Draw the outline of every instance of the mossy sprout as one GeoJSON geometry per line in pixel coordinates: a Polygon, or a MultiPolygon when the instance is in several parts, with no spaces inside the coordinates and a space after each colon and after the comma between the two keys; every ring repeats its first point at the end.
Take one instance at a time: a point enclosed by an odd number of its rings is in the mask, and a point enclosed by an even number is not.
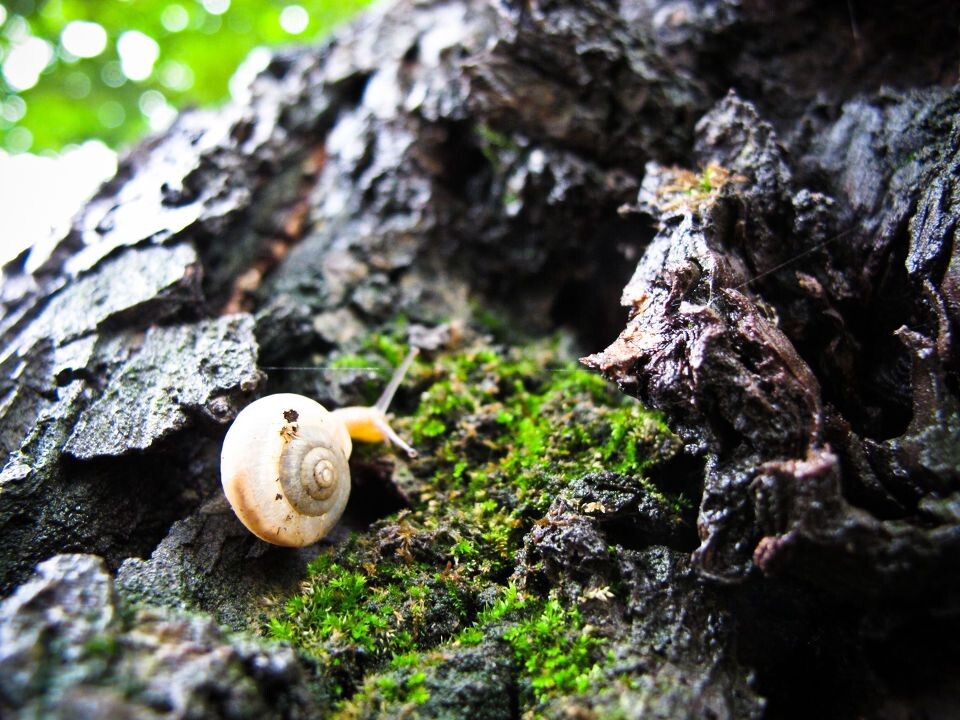
{"type": "MultiPolygon", "coordinates": [[[[291,643],[318,659],[321,667],[341,667],[353,684],[334,683],[330,692],[346,718],[429,701],[429,667],[451,653],[487,642],[507,644],[522,677],[525,707],[532,708],[554,697],[585,692],[603,658],[603,640],[583,621],[576,604],[555,596],[526,596],[508,582],[526,535],[573,480],[601,471],[617,471],[668,506],[679,501],[660,490],[645,476],[650,466],[679,447],[661,419],[599,378],[576,365],[557,338],[527,344],[521,349],[501,349],[482,342],[415,360],[405,384],[407,406],[395,421],[397,431],[412,438],[421,454],[416,460],[402,460],[408,472],[404,487],[411,507],[379,522],[368,532],[323,553],[313,562],[300,590],[264,626],[271,636],[291,643]]],[[[351,358],[351,364],[375,364],[400,344],[394,337],[380,336],[369,339],[351,358]]]]}
{"type": "Polygon", "coordinates": [[[661,212],[667,213],[682,209],[699,212],[716,201],[725,185],[731,182],[745,182],[746,178],[727,169],[716,163],[710,163],[699,173],[688,169],[675,167],[664,169],[665,181],[660,184],[656,191],[656,205],[661,212]]]}

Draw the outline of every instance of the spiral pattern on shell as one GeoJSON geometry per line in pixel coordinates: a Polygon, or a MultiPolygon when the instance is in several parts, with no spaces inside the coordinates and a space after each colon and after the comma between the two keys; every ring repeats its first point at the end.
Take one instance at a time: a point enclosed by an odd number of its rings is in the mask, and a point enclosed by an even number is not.
{"type": "Polygon", "coordinates": [[[350,479],[348,461],[352,446],[349,434],[343,423],[318,403],[308,398],[292,394],[275,394],[259,399],[240,412],[226,434],[221,455],[221,479],[226,496],[238,518],[249,530],[262,539],[273,544],[296,547],[312,544],[330,532],[344,512],[350,493],[350,479]]]}
{"type": "Polygon", "coordinates": [[[329,512],[340,482],[350,483],[349,468],[341,448],[331,446],[329,436],[322,433],[312,433],[301,426],[282,451],[280,462],[280,483],[288,502],[300,513],[311,516],[318,516],[329,512]]]}

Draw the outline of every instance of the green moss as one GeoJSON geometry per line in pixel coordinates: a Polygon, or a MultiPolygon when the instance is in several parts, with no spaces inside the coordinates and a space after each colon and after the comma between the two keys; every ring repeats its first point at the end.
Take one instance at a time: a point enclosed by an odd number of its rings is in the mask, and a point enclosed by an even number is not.
{"type": "Polygon", "coordinates": [[[466,478],[468,494],[506,491],[521,505],[528,504],[542,513],[569,477],[607,470],[640,477],[652,461],[656,461],[655,440],[668,432],[660,418],[620,394],[601,378],[569,363],[559,363],[557,342],[536,344],[522,351],[509,351],[500,356],[484,348],[438,359],[428,375],[429,384],[414,415],[398,424],[407,423],[415,443],[432,457],[434,482],[441,491],[462,485],[466,478]]]}
{"type": "Polygon", "coordinates": [[[372,353],[344,353],[332,357],[327,361],[326,365],[329,370],[344,374],[339,377],[342,382],[345,376],[353,379],[355,389],[358,394],[358,402],[366,404],[372,404],[380,394],[386,378],[390,377],[392,366],[382,356],[372,353]]]}
{"type": "Polygon", "coordinates": [[[270,618],[266,630],[271,637],[293,643],[305,651],[335,665],[339,663],[337,648],[348,648],[369,658],[387,658],[414,648],[414,630],[423,623],[426,588],[421,586],[407,588],[401,593],[404,573],[391,574],[384,571],[382,579],[372,575],[362,566],[348,568],[337,563],[331,553],[324,553],[309,565],[309,579],[303,583],[302,592],[288,599],[282,617],[270,618]]]}
{"type": "Polygon", "coordinates": [[[427,675],[423,668],[426,661],[429,665],[430,661],[419,655],[411,655],[411,662],[417,662],[417,668],[407,664],[401,667],[391,666],[387,671],[366,678],[363,684],[349,701],[341,704],[336,713],[337,720],[350,720],[354,718],[385,717],[403,717],[415,714],[416,708],[430,700],[430,692],[426,685],[427,675]]]}
{"type": "Polygon", "coordinates": [[[473,647],[490,640],[504,642],[509,646],[517,669],[522,706],[533,709],[554,698],[585,693],[600,676],[600,663],[604,658],[605,641],[595,636],[589,626],[584,626],[578,609],[564,607],[554,596],[546,599],[523,596],[513,584],[502,588],[495,602],[477,615],[474,623],[449,641],[430,651],[398,653],[383,671],[368,677],[357,694],[341,707],[340,718],[383,716],[392,716],[400,712],[396,705],[421,704],[430,698],[426,683],[432,668],[455,654],[458,648],[473,647]]]}
{"type": "Polygon", "coordinates": [[[408,347],[402,339],[405,333],[407,324],[405,319],[400,319],[389,333],[380,333],[372,335],[363,345],[366,350],[383,357],[390,365],[395,367],[400,364],[408,351],[408,347]]]}
{"type": "Polygon", "coordinates": [[[512,645],[517,662],[523,669],[522,679],[528,684],[537,700],[542,701],[556,695],[566,695],[583,693],[588,689],[592,675],[596,674],[598,667],[594,661],[594,649],[601,642],[584,631],[579,613],[576,608],[564,609],[556,599],[550,599],[539,612],[508,629],[503,637],[512,645]]]}
{"type": "Polygon", "coordinates": [[[506,621],[512,621],[498,636],[508,641],[514,650],[517,660],[525,669],[524,675],[538,696],[548,694],[549,687],[567,693],[585,690],[585,677],[593,668],[594,649],[603,644],[585,631],[577,608],[564,608],[554,596],[545,600],[523,596],[513,584],[504,588],[496,602],[479,614],[475,623],[458,638],[458,642],[469,645],[478,643],[484,631],[506,621]]]}
{"type": "Polygon", "coordinates": [[[440,419],[428,417],[419,425],[414,427],[415,437],[419,439],[436,437],[444,434],[447,430],[446,426],[440,419]]]}
{"type": "Polygon", "coordinates": [[[699,192],[708,193],[713,190],[713,178],[715,170],[715,167],[711,165],[705,168],[700,177],[698,185],[699,192]]]}
{"type": "Polygon", "coordinates": [[[109,634],[97,634],[86,642],[83,647],[84,655],[88,657],[101,658],[108,659],[113,657],[117,651],[116,636],[109,634]]]}
{"type": "Polygon", "coordinates": [[[415,671],[406,676],[403,680],[399,681],[392,675],[381,676],[376,681],[377,686],[386,702],[411,702],[415,704],[423,704],[429,697],[429,693],[424,686],[426,675],[423,671],[415,671]]]}
{"type": "Polygon", "coordinates": [[[603,641],[591,634],[589,628],[584,627],[579,611],[575,608],[564,608],[554,596],[546,599],[524,597],[514,585],[509,585],[502,592],[494,604],[479,614],[475,623],[460,634],[454,643],[465,645],[477,645],[492,635],[509,643],[520,671],[520,680],[530,705],[558,695],[580,694],[586,691],[591,681],[599,671],[597,661],[602,655],[603,641]]]}
{"type": "Polygon", "coordinates": [[[331,359],[328,365],[330,369],[342,370],[346,369],[369,370],[373,370],[382,371],[388,366],[379,358],[356,354],[342,354],[331,359]]]}
{"type": "Polygon", "coordinates": [[[516,615],[526,607],[527,601],[520,593],[517,587],[511,583],[502,589],[494,603],[479,613],[474,624],[468,628],[457,638],[456,642],[466,645],[476,645],[483,641],[485,630],[512,615],[516,615]]]}
{"type": "MultiPolygon", "coordinates": [[[[328,673],[340,667],[341,679],[331,683],[330,695],[345,717],[375,714],[388,705],[416,704],[428,699],[427,679],[417,674],[429,667],[431,653],[493,640],[509,644],[522,677],[525,703],[531,707],[554,696],[583,692],[593,672],[601,643],[584,628],[577,608],[564,608],[555,597],[524,597],[507,582],[526,534],[571,481],[589,473],[612,470],[635,478],[644,489],[662,500],[666,497],[643,474],[660,456],[668,432],[661,419],[566,357],[560,338],[511,349],[498,349],[482,343],[416,360],[398,398],[398,406],[413,409],[393,419],[395,430],[412,440],[421,455],[414,461],[395,456],[408,470],[404,488],[412,507],[376,524],[370,531],[316,557],[300,590],[263,624],[265,632],[312,655],[328,673]],[[497,597],[487,608],[479,598],[497,597]]],[[[370,337],[348,362],[398,363],[407,349],[392,333],[370,337]]],[[[673,506],[682,499],[665,498],[673,506]]]]}

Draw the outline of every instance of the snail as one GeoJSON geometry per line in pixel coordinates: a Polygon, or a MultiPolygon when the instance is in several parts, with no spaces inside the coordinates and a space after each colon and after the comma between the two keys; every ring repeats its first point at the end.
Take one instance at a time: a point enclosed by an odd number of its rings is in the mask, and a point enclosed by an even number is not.
{"type": "Polygon", "coordinates": [[[348,464],[353,439],[366,442],[390,442],[402,448],[411,458],[417,455],[389,426],[386,410],[417,352],[413,347],[373,407],[348,407],[329,411],[316,401],[300,395],[284,393],[266,396],[252,403],[240,412],[226,433],[221,454],[221,480],[225,494],[236,515],[251,532],[266,542],[281,546],[300,547],[312,544],[328,534],[341,517],[349,497],[351,484],[348,464]]]}

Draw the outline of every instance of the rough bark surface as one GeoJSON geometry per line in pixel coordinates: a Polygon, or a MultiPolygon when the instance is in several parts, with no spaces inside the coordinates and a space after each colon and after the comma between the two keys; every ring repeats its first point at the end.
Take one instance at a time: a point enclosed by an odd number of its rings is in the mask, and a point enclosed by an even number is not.
{"type": "Polygon", "coordinates": [[[849,107],[825,135],[847,135],[849,143],[815,142],[805,162],[814,163],[816,150],[850,174],[827,195],[796,186],[773,129],[732,93],[697,124],[697,153],[703,166],[713,162],[735,173],[713,199],[670,202],[675,172],[649,165],[637,210],[656,218],[661,226],[624,291],[623,303],[632,310],[627,328],[609,349],[587,360],[652,405],[668,412],[680,434],[707,459],[696,561],[704,574],[731,581],[743,580],[752,570],[792,572],[863,603],[881,597],[938,597],[951,606],[956,596],[958,528],[953,518],[939,510],[957,489],[958,405],[950,380],[956,361],[954,340],[956,293],[949,268],[954,263],[953,229],[957,210],[951,198],[958,132],[956,95],[937,90],[903,97],[868,145],[869,151],[887,150],[881,169],[856,175],[857,166],[835,160],[834,153],[850,153],[848,125],[863,106],[849,107]],[[853,197],[876,171],[888,177],[889,191],[880,183],[869,200],[853,197]],[[924,168],[910,155],[922,152],[931,162],[924,168]],[[922,96],[929,103],[917,121],[917,104],[922,96]]]}
{"type": "MultiPolygon", "coordinates": [[[[263,599],[293,592],[317,551],[268,547],[248,534],[223,502],[218,471],[220,441],[238,409],[265,392],[298,392],[334,405],[358,401],[357,375],[305,372],[404,316],[421,346],[443,345],[435,325],[472,328],[479,312],[496,311],[516,334],[570,330],[587,353],[586,362],[664,416],[684,447],[650,472],[654,481],[699,492],[696,538],[636,479],[605,471],[571,477],[526,534],[511,580],[526,592],[577,604],[611,645],[601,690],[522,707],[519,660],[490,636],[473,648],[446,644],[438,629],[417,712],[426,717],[516,717],[523,711],[573,717],[952,717],[960,708],[952,676],[960,631],[960,406],[957,335],[960,330],[960,102],[956,3],[687,0],[507,2],[405,0],[376,7],[321,47],[278,54],[246,93],[221,110],[184,113],[169,131],[136,147],[65,233],[6,265],[0,290],[0,578],[0,709],[3,713],[180,717],[298,717],[331,710],[333,685],[360,698],[347,709],[357,715],[400,712],[403,703],[368,705],[360,685],[375,661],[338,654],[335,667],[313,666],[276,644],[256,648],[183,611],[204,611],[240,630],[263,615],[263,599]],[[183,667],[144,659],[162,652],[218,664],[206,684],[183,667]]],[[[326,545],[344,547],[350,528],[386,548],[404,523],[394,513],[424,492],[401,466],[365,465],[373,486],[326,545]]],[[[448,639],[458,627],[452,610],[432,619],[448,639]]],[[[419,563],[446,563],[425,534],[419,563]]]]}
{"type": "Polygon", "coordinates": [[[125,612],[114,591],[112,578],[99,557],[78,554],[57,556],[38,565],[36,577],[19,588],[4,604],[0,616],[0,670],[0,705],[6,713],[17,709],[26,717],[91,718],[102,717],[232,717],[303,718],[315,715],[306,675],[292,651],[236,639],[228,640],[212,618],[179,616],[153,609],[125,612]]]}

